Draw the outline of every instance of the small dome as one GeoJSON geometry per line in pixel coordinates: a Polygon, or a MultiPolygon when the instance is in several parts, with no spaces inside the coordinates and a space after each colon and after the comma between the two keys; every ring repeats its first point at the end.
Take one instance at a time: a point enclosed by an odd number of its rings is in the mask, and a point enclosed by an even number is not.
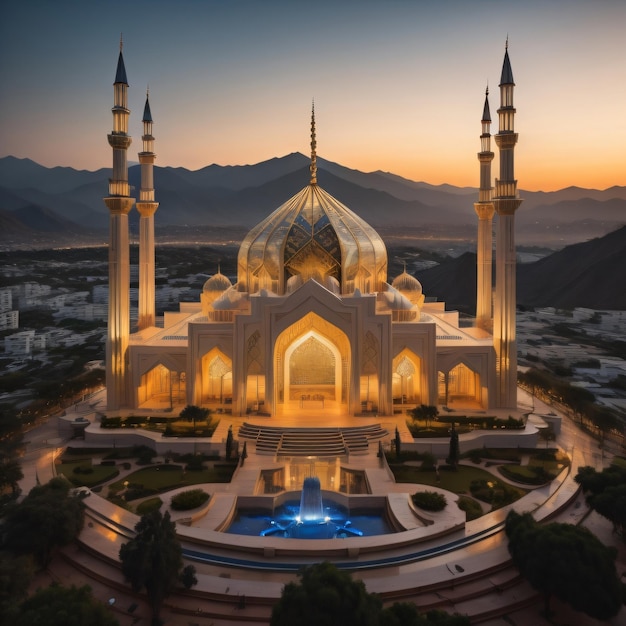
{"type": "Polygon", "coordinates": [[[409,274],[405,271],[394,279],[392,283],[392,287],[402,292],[408,292],[422,294],[422,286],[420,282],[413,276],[409,274]]]}
{"type": "Polygon", "coordinates": [[[215,275],[210,278],[204,283],[203,290],[205,292],[223,292],[232,287],[232,283],[226,276],[222,274],[218,271],[215,275]]]}

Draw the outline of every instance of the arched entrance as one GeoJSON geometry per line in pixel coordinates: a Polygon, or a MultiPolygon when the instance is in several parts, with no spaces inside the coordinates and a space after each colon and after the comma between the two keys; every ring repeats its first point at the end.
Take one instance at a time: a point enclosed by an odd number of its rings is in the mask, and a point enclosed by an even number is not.
{"type": "Polygon", "coordinates": [[[156,409],[171,408],[177,404],[185,404],[186,392],[186,383],[185,372],[174,371],[160,363],[141,376],[141,382],[138,391],[138,399],[140,408],[152,408],[156,409]]]}
{"type": "Polygon", "coordinates": [[[405,349],[393,359],[393,400],[394,404],[418,404],[422,403],[421,383],[420,373],[420,358],[410,350],[405,349]]]}
{"type": "Polygon", "coordinates": [[[214,348],[202,357],[202,379],[201,404],[208,404],[227,405],[232,404],[232,361],[222,352],[218,348],[214,348]]]}
{"type": "Polygon", "coordinates": [[[348,338],[345,333],[316,314],[310,312],[280,334],[275,344],[274,361],[275,405],[277,409],[312,409],[325,412],[348,412],[351,352],[348,338]]]}
{"type": "Polygon", "coordinates": [[[484,408],[481,396],[481,388],[480,375],[469,367],[464,363],[459,363],[447,372],[438,372],[438,388],[439,403],[445,406],[453,406],[456,408],[484,408]]]}

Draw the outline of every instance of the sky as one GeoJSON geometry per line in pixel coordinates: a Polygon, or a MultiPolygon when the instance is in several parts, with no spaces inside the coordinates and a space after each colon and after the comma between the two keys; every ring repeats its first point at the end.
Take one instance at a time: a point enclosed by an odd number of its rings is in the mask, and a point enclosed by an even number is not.
{"type": "MultiPolygon", "coordinates": [[[[294,152],[310,153],[310,105],[315,102],[318,156],[364,172],[381,170],[426,183],[478,187],[481,120],[486,86],[490,87],[491,134],[498,132],[499,83],[506,40],[515,82],[516,132],[515,173],[520,189],[550,191],[574,186],[599,189],[626,184],[626,2],[622,0],[48,0],[0,0],[0,156],[27,157],[47,167],[64,166],[88,170],[113,166],[106,135],[112,130],[113,87],[121,34],[129,87],[131,162],[141,149],[141,119],[148,87],[154,126],[156,164],[196,170],[211,164],[230,165],[252,164],[294,152]]],[[[493,177],[497,176],[497,149],[493,140],[493,177]]]]}

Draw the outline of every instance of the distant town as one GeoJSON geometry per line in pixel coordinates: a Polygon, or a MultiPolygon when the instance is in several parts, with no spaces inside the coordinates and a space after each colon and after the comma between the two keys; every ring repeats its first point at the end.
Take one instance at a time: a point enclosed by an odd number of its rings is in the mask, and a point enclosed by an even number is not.
{"type": "MultiPolygon", "coordinates": [[[[101,247],[4,253],[0,271],[0,361],[3,373],[0,377],[0,406],[16,409],[35,416],[41,411],[49,411],[54,405],[65,406],[104,384],[104,356],[108,303],[107,249],[101,247]]],[[[592,394],[596,404],[621,417],[621,424],[612,430],[617,443],[623,440],[626,396],[626,311],[598,310],[580,307],[571,310],[548,307],[519,307],[517,318],[518,346],[520,373],[536,368],[592,394]]],[[[222,272],[235,278],[235,247],[161,246],[158,251],[156,278],[156,315],[177,308],[179,302],[198,302],[203,283],[220,267],[222,272]]],[[[137,311],[137,264],[131,266],[131,319],[135,324],[137,311]]],[[[394,249],[394,259],[415,257],[414,250],[394,249]]],[[[426,267],[438,264],[425,254],[418,263],[426,267]]]]}

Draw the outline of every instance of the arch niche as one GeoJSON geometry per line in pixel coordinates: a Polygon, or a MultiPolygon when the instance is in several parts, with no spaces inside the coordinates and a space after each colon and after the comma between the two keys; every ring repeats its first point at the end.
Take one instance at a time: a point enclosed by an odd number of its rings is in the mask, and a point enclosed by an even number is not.
{"type": "Polygon", "coordinates": [[[438,372],[438,390],[439,402],[446,406],[454,406],[457,408],[486,408],[486,404],[482,396],[481,375],[467,364],[461,361],[447,371],[442,372],[438,372]]]}
{"type": "Polygon", "coordinates": [[[232,404],[232,360],[218,348],[214,347],[202,357],[202,377],[201,400],[202,404],[232,404]]]}
{"type": "Polygon", "coordinates": [[[310,401],[317,403],[314,408],[325,408],[338,407],[347,411],[350,398],[349,388],[351,355],[350,343],[346,334],[340,329],[313,312],[309,313],[284,330],[277,338],[274,350],[274,372],[275,402],[276,406],[285,408],[289,403],[299,403],[304,409],[310,401]]]}
{"type": "Polygon", "coordinates": [[[421,361],[420,357],[409,349],[403,349],[393,360],[393,398],[394,404],[403,404],[408,403],[415,404],[419,404],[423,402],[422,386],[421,379],[422,374],[421,361]]]}
{"type": "Polygon", "coordinates": [[[186,378],[185,373],[171,363],[165,364],[160,361],[142,375],[139,387],[137,391],[138,401],[138,407],[146,409],[160,409],[166,406],[171,408],[176,404],[184,404],[186,396],[186,378]]]}

